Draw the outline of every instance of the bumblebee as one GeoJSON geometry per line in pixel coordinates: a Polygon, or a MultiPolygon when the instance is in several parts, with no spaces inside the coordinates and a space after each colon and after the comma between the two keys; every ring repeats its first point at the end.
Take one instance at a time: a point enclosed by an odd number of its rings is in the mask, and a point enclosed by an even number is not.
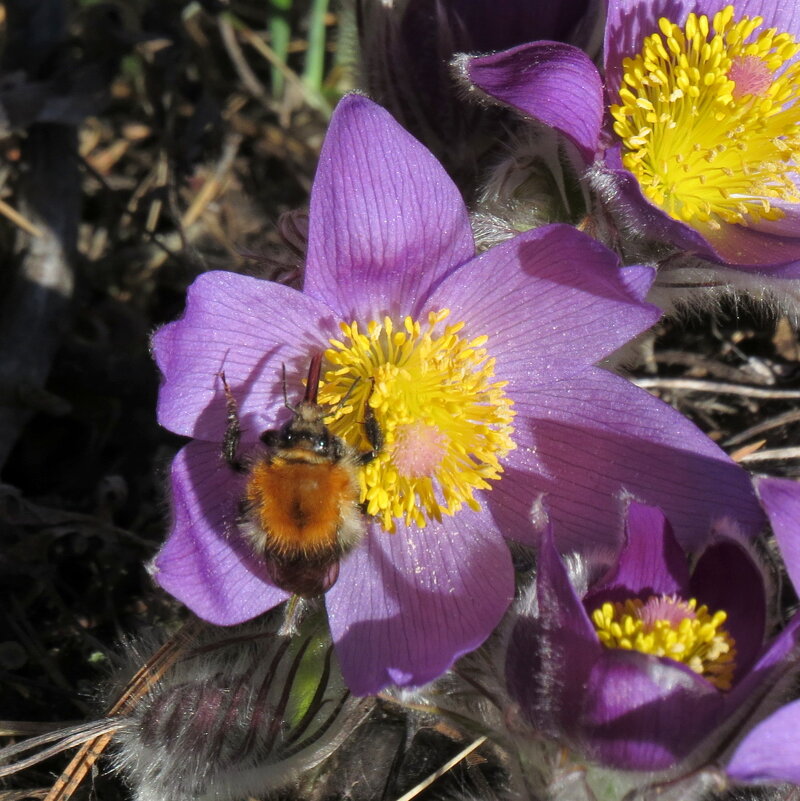
{"type": "Polygon", "coordinates": [[[304,598],[316,597],[330,589],[338,578],[340,560],[362,540],[366,530],[366,519],[359,502],[358,468],[376,457],[381,447],[381,432],[368,404],[365,408],[365,428],[371,451],[360,452],[330,432],[323,420],[328,412],[316,402],[323,354],[317,354],[311,360],[305,394],[302,401],[294,407],[288,403],[284,368],[284,403],[294,416],[280,428],[264,430],[259,437],[265,449],[254,458],[243,460],[238,454],[241,429],[236,402],[223,373],[219,373],[226,395],[227,423],[221,455],[233,470],[246,475],[246,487],[240,506],[238,526],[257,554],[265,559],[270,578],[281,589],[304,598]]]}

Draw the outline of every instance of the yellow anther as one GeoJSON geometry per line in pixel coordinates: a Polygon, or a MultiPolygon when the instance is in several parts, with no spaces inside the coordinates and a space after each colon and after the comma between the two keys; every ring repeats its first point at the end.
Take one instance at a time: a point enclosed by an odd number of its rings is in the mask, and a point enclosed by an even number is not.
{"type": "Polygon", "coordinates": [[[711,615],[705,606],[698,607],[695,599],[685,600],[672,596],[652,596],[646,600],[630,599],[622,603],[605,603],[593,612],[591,617],[601,643],[609,648],[620,648],[672,659],[686,665],[693,671],[702,675],[721,690],[730,689],[735,671],[735,643],[724,627],[728,614],[720,610],[711,615]]]}
{"type": "Polygon", "coordinates": [[[775,201],[800,202],[800,196],[792,178],[800,163],[800,62],[794,60],[800,46],[789,34],[762,28],[762,17],[734,19],[734,8],[731,4],[718,12],[710,23],[708,17],[689,14],[683,30],[665,17],[658,21],[659,32],[645,38],[639,55],[623,60],[623,81],[618,104],[610,107],[615,132],[623,142],[623,163],[638,179],[646,196],[676,219],[713,230],[722,222],[746,224],[763,219],[775,220],[783,216],[775,201]],[[732,146],[720,148],[720,140],[729,141],[732,146]]]}

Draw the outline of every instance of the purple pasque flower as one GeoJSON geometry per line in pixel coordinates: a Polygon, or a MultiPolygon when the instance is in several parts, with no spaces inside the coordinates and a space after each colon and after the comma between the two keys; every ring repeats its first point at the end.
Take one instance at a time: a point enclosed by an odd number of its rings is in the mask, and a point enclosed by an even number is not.
{"type": "Polygon", "coordinates": [[[707,544],[691,564],[664,514],[657,508],[632,502],[628,509],[625,546],[605,576],[581,589],[575,586],[549,532],[541,541],[535,590],[536,614],[520,618],[512,631],[506,665],[508,690],[533,728],[571,746],[584,758],[615,769],[657,772],[701,767],[719,755],[733,728],[760,703],[793,665],[800,618],[796,617],[776,636],[765,644],[767,597],[764,572],[742,543],[736,526],[728,519],[712,528],[707,544]]]}
{"type": "Polygon", "coordinates": [[[592,365],[657,320],[658,311],[642,301],[653,275],[644,267],[619,268],[615,257],[600,244],[566,225],[534,230],[476,256],[466,209],[456,188],[433,157],[382,109],[362,96],[350,95],[338,105],[323,147],[311,198],[304,291],[228,272],[205,273],[190,287],[184,317],[156,332],[152,348],[164,378],[157,408],[161,425],[193,439],[176,457],[172,469],[173,520],[170,536],[153,563],[156,581],[204,619],[225,626],[250,619],[285,600],[288,594],[271,582],[266,557],[238,527],[240,499],[252,496],[252,477],[235,472],[221,457],[227,412],[221,370],[240,411],[243,455],[264,460],[260,435],[292,416],[283,403],[282,364],[289,403],[297,402],[312,356],[325,352],[318,402],[331,409],[329,429],[359,451],[368,448],[364,426],[367,405],[384,434],[379,456],[359,471],[360,499],[368,512],[366,536],[341,561],[338,580],[324,597],[344,678],[357,694],[371,693],[388,683],[419,684],[431,680],[488,636],[506,609],[515,586],[506,537],[532,542],[531,508],[546,493],[552,518],[559,522],[564,547],[615,542],[621,531],[620,492],[624,488],[668,509],[679,522],[686,545],[695,543],[722,509],[732,508],[754,529],[761,515],[744,472],[679,413],[626,381],[592,365]]]}
{"type": "Polygon", "coordinates": [[[744,0],[728,6],[716,0],[676,0],[670,3],[647,0],[609,0],[605,34],[605,83],[591,60],[575,47],[543,40],[466,62],[467,80],[490,96],[561,131],[578,146],[586,165],[596,163],[589,175],[598,194],[621,219],[623,228],[721,264],[787,278],[800,276],[800,186],[797,181],[798,147],[800,143],[800,14],[794,4],[744,0]]]}

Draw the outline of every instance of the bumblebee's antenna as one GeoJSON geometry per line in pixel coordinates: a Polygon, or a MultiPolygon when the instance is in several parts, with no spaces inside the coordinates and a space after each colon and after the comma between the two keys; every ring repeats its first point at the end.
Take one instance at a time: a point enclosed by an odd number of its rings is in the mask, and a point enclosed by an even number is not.
{"type": "Polygon", "coordinates": [[[312,358],[309,367],[307,382],[305,393],[303,400],[304,403],[308,403],[317,404],[318,390],[321,373],[322,353],[316,353],[312,358]]]}
{"type": "Polygon", "coordinates": [[[288,402],[287,389],[286,368],[285,363],[282,363],[282,389],[284,400],[284,406],[294,413],[298,412],[297,411],[296,407],[292,405],[288,402]]]}

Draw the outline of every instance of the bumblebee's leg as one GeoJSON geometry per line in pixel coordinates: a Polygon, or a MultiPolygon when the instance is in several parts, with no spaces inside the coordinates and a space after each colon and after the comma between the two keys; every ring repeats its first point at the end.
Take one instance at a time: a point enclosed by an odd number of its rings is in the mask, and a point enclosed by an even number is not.
{"type": "Polygon", "coordinates": [[[241,432],[237,403],[227,382],[224,371],[218,374],[222,381],[226,399],[226,415],[227,423],[222,445],[222,458],[237,472],[244,472],[244,466],[237,456],[241,432]]]}
{"type": "MultiPolygon", "coordinates": [[[[383,446],[383,434],[379,424],[369,403],[369,395],[364,410],[364,418],[365,434],[371,446],[371,450],[360,454],[358,460],[360,464],[367,464],[378,456],[383,446]]],[[[374,379],[372,379],[373,387],[374,389],[374,379]]]]}

